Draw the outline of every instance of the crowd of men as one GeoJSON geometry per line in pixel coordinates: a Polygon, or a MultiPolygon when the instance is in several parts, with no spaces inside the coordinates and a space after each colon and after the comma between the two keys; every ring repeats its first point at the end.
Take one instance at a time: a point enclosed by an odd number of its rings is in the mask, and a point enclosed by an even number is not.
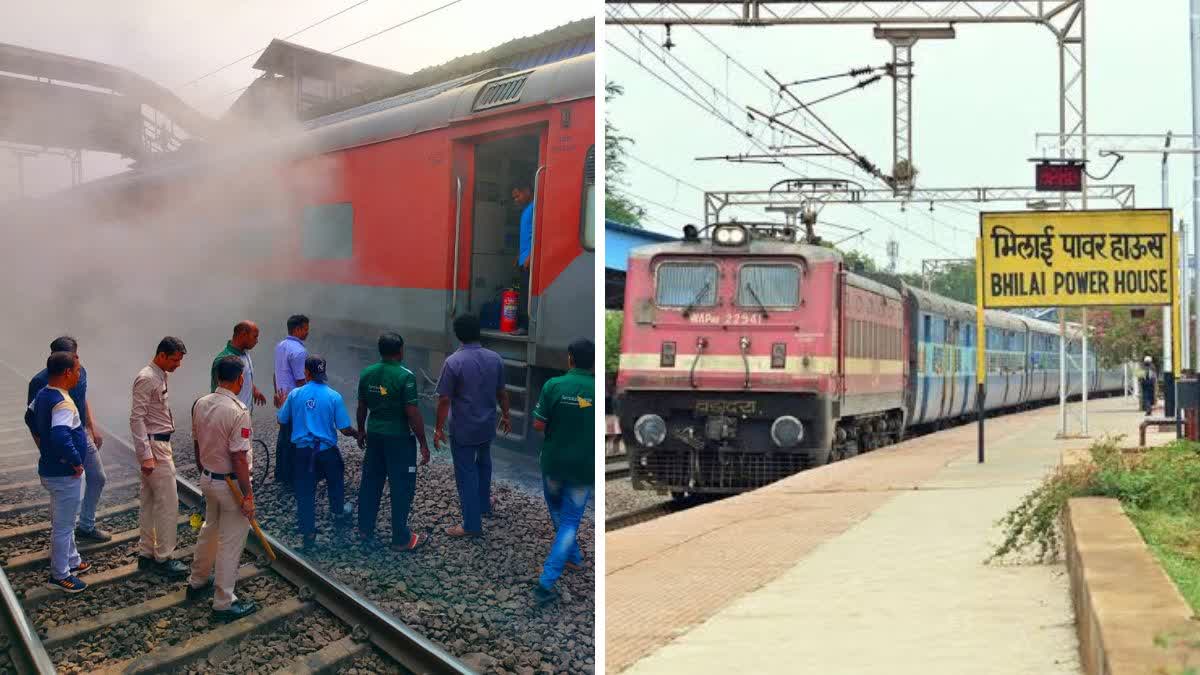
{"type": "MultiPolygon", "coordinates": [[[[251,475],[252,410],[268,401],[257,385],[251,354],[261,330],[251,321],[236,324],[232,337],[211,364],[211,393],[197,399],[191,409],[193,449],[206,511],[191,566],[176,558],[178,499],[172,437],[177,429],[169,401],[169,380],[188,354],[182,339],[167,336],[158,343],[152,361],[138,372],[132,384],[130,430],[141,473],[137,568],[187,582],[189,600],[212,594],[214,616],[225,621],[253,613],[257,607],[233,594],[238,565],[255,512],[255,489],[251,475]]],[[[295,495],[302,551],[316,548],[316,488],[324,480],[334,528],[350,529],[353,513],[345,498],[345,467],[337,435],[353,438],[364,452],[358,496],[357,540],[365,546],[377,545],[374,532],[385,483],[391,483],[391,550],[408,554],[428,544],[429,534],[414,532],[408,523],[417,483],[417,469],[431,460],[415,375],[404,364],[404,339],[396,332],[378,337],[379,361],[362,370],[358,380],[356,420],[351,420],[341,394],[329,385],[325,358],[307,351],[310,320],[301,314],[287,319],[288,336],[275,346],[272,390],[278,428],[274,479],[295,495]]],[[[96,526],[96,510],[106,478],[99,451],[104,443],[87,403],[87,376],[74,338],[63,336],[52,341],[45,369],[31,380],[25,419],[39,450],[38,472],[51,500],[51,556],[48,586],[70,593],[84,592],[91,564],[81,558],[75,541],[110,541],[111,535],[96,526]]],[[[434,447],[449,443],[462,514],[461,523],[444,530],[452,539],[484,535],[483,519],[493,515],[491,445],[497,434],[512,430],[502,357],[480,345],[480,323],[474,315],[456,317],[453,328],[461,346],[446,359],[438,383],[434,447]]],[[[568,347],[569,373],[546,382],[533,413],[534,427],[546,435],[540,455],[545,499],[556,534],[531,595],[540,604],[554,600],[553,586],[565,569],[578,569],[584,562],[575,536],[594,484],[594,343],[580,338],[568,347]]]]}

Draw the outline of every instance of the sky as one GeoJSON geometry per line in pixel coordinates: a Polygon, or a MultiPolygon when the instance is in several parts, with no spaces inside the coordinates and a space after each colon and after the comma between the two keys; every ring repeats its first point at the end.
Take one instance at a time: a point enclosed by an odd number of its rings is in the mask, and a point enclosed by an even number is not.
{"type": "MultiPolygon", "coordinates": [[[[913,154],[918,184],[927,187],[1032,185],[1036,132],[1058,131],[1058,52],[1053,34],[1044,27],[1031,25],[959,25],[956,39],[919,41],[913,51],[913,154]]],[[[761,190],[786,177],[830,177],[829,167],[850,172],[846,160],[817,160],[817,167],[792,160],[789,167],[695,161],[695,157],[757,151],[737,132],[660,82],[629,58],[609,48],[604,61],[606,77],[626,89],[607,109],[608,119],[633,140],[625,192],[642,198],[648,229],[670,231],[704,218],[700,188],[711,190],[761,190]]],[[[1187,0],[1130,3],[1117,0],[1089,0],[1087,17],[1088,123],[1089,133],[1191,133],[1191,82],[1187,0]]],[[[757,82],[765,69],[785,81],[816,77],[892,60],[890,45],[873,37],[871,26],[703,27],[703,37],[688,26],[674,26],[672,54],[709,82],[696,89],[741,126],[746,126],[746,104],[772,112],[778,95],[757,82]],[[739,69],[741,62],[755,77],[739,69]]],[[[908,208],[873,204],[871,212],[859,206],[827,205],[819,216],[828,222],[870,232],[848,244],[885,263],[887,241],[894,238],[900,245],[899,271],[920,271],[922,259],[971,257],[978,228],[978,205],[909,204],[908,208]]],[[[885,170],[892,164],[892,82],[887,78],[866,88],[817,105],[816,110],[850,145],[885,170]]],[[[1138,207],[1161,206],[1161,155],[1129,155],[1104,182],[1135,184],[1138,207]]],[[[606,25],[605,39],[671,81],[679,84],[655,56],[665,35],[662,27],[641,27],[643,44],[623,26],[606,25]]],[[[1191,222],[1191,156],[1175,155],[1169,162],[1171,203],[1179,217],[1191,222]]],[[[795,89],[806,102],[850,85],[846,78],[795,89]]],[[[1106,173],[1112,161],[1091,154],[1090,174],[1106,173]]],[[[818,232],[835,239],[852,233],[818,225],[818,232]]],[[[698,84],[679,62],[667,57],[673,68],[698,84]]],[[[742,211],[730,215],[764,218],[768,214],[742,211]]]]}
{"type": "MultiPolygon", "coordinates": [[[[273,37],[281,38],[355,4],[360,0],[211,0],[191,3],[138,0],[99,3],[94,0],[48,0],[36,3],[0,2],[0,42],[49,51],[124,67],[169,88],[203,113],[219,116],[236,98],[240,90],[262,73],[251,68],[259,53],[273,37]],[[190,81],[252,52],[252,56],[193,85],[183,86],[190,81]]],[[[411,72],[593,15],[599,3],[586,0],[522,0],[519,12],[512,3],[489,0],[461,0],[457,4],[338,53],[344,57],[403,72],[411,72]]],[[[446,4],[449,0],[369,0],[339,16],[289,40],[321,51],[332,51],[382,29],[446,4]]],[[[28,171],[38,174],[31,192],[45,191],[69,181],[69,167],[63,159],[32,160],[28,171]]],[[[85,159],[85,178],[93,178],[121,167],[112,157],[91,153],[85,159]]],[[[15,165],[11,154],[0,152],[0,196],[14,179],[15,165]]]]}

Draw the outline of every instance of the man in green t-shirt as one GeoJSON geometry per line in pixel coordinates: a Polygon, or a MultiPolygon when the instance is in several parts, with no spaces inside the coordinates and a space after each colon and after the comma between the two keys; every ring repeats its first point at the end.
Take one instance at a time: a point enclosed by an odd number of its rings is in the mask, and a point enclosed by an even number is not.
{"type": "Polygon", "coordinates": [[[359,433],[359,445],[366,449],[361,476],[358,526],[360,543],[369,544],[373,542],[376,522],[385,481],[391,483],[391,549],[400,552],[412,552],[427,542],[427,535],[419,535],[408,529],[407,520],[414,496],[417,466],[427,464],[430,458],[423,419],[419,409],[415,375],[402,364],[404,345],[403,337],[395,333],[385,333],[377,340],[381,360],[362,371],[358,388],[357,422],[359,433]],[[421,453],[419,465],[416,459],[418,440],[421,453]]]}
{"type": "Polygon", "coordinates": [[[232,337],[223,350],[214,357],[210,371],[211,376],[210,391],[216,392],[218,385],[217,369],[220,362],[225,356],[235,356],[243,362],[245,383],[242,392],[237,396],[252,413],[255,405],[264,406],[267,400],[255,384],[253,363],[249,353],[258,343],[260,332],[259,328],[253,321],[242,321],[234,326],[232,337]]]}
{"type": "Polygon", "coordinates": [[[552,588],[565,567],[575,569],[582,567],[583,558],[577,542],[578,527],[594,486],[595,409],[594,402],[594,343],[586,339],[579,339],[568,345],[568,373],[545,382],[533,413],[535,429],[545,433],[540,459],[543,476],[544,494],[556,534],[540,578],[533,591],[535,599],[541,605],[557,597],[552,588]]]}

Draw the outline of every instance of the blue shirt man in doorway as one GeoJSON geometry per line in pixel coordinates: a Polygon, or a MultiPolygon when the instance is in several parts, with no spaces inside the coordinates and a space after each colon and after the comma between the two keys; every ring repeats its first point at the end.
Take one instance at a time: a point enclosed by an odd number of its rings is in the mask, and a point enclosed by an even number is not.
{"type": "Polygon", "coordinates": [[[520,294],[517,335],[526,334],[528,306],[531,294],[529,273],[534,240],[534,202],[531,181],[523,180],[512,184],[511,195],[514,202],[521,211],[519,230],[519,248],[517,265],[519,272],[518,286],[526,291],[520,294]]]}

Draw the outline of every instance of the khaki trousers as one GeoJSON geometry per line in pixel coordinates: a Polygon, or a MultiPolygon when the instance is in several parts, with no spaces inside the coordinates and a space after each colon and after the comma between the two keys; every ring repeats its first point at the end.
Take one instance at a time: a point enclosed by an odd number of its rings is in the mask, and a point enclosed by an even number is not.
{"type": "MultiPolygon", "coordinates": [[[[157,464],[151,475],[140,474],[141,480],[139,521],[140,533],[139,554],[163,562],[170,558],[176,546],[177,540],[178,499],[175,467],[172,459],[163,459],[158,447],[154,450],[157,464]]],[[[152,446],[164,447],[169,458],[170,442],[151,441],[152,446]]]]}
{"type": "Polygon", "coordinates": [[[213,610],[226,610],[237,600],[234,589],[241,557],[250,527],[249,520],[242,514],[238,503],[231,490],[223,479],[217,480],[202,474],[199,485],[205,499],[205,521],[201,529],[196,547],[189,583],[194,589],[203,586],[215,570],[213,610]]]}

